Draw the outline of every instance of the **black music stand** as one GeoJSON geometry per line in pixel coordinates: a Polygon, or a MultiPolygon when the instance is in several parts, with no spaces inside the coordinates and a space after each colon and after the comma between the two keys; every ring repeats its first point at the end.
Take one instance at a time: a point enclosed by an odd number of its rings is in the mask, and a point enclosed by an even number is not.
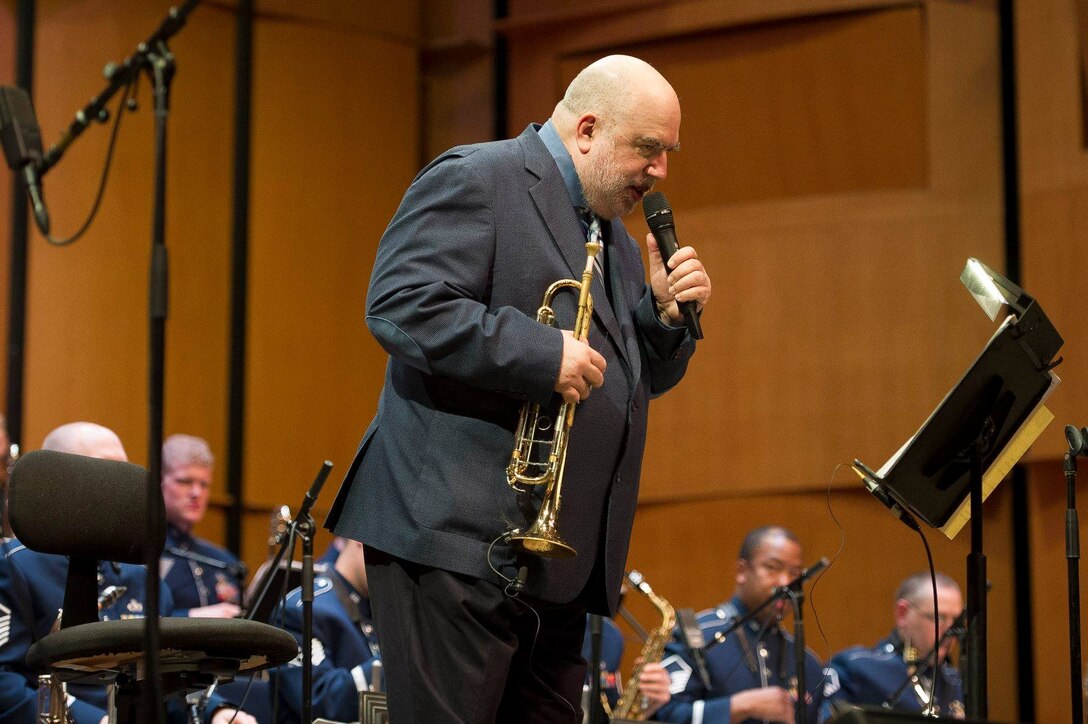
{"type": "MultiPolygon", "coordinates": [[[[922,427],[878,473],[875,480],[899,503],[931,526],[953,538],[970,517],[971,527],[971,551],[967,560],[967,635],[965,677],[965,701],[967,717],[987,718],[986,673],[986,564],[983,549],[982,502],[1054,417],[1042,404],[1058,381],[1052,370],[1062,359],[1053,360],[1063,341],[1038,304],[1015,285],[972,258],[964,275],[964,282],[977,298],[979,290],[969,272],[985,274],[996,286],[1000,305],[1007,306],[1011,313],[955,387],[948,394],[922,427]]],[[[980,301],[993,320],[999,309],[980,301]]]]}

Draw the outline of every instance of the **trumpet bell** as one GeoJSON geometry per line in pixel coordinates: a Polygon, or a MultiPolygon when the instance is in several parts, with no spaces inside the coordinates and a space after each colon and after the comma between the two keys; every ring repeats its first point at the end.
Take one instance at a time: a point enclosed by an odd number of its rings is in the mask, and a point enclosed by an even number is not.
{"type": "Polygon", "coordinates": [[[524,533],[515,532],[510,539],[512,544],[534,554],[550,558],[570,558],[576,556],[576,551],[573,547],[566,543],[553,531],[541,530],[539,526],[535,525],[524,533]]]}

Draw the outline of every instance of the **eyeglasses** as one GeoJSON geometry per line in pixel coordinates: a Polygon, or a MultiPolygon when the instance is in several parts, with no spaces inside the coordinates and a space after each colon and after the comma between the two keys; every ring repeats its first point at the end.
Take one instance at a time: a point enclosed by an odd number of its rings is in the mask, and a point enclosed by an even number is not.
{"type": "Polygon", "coordinates": [[[921,610],[917,605],[908,601],[907,603],[909,607],[928,621],[933,622],[939,618],[940,625],[947,626],[951,626],[957,616],[943,613],[938,616],[940,617],[935,617],[933,612],[921,610]]]}

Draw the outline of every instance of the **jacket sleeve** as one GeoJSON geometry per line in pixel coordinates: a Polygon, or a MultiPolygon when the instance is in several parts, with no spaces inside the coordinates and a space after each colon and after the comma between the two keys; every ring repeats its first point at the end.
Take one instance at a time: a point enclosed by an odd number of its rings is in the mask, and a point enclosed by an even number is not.
{"type": "Polygon", "coordinates": [[[513,307],[488,308],[495,258],[496,224],[489,181],[469,156],[452,152],[436,160],[414,180],[380,242],[368,292],[366,322],[374,337],[393,358],[429,374],[452,378],[475,387],[503,392],[545,402],[550,399],[562,360],[562,332],[539,322],[513,307]]]}
{"type": "Polygon", "coordinates": [[[647,284],[645,293],[634,311],[645,355],[649,368],[650,392],[653,397],[661,395],[677,384],[685,374],[689,360],[694,353],[696,344],[685,328],[667,326],[661,322],[656,313],[656,306],[649,284],[647,284]]]}

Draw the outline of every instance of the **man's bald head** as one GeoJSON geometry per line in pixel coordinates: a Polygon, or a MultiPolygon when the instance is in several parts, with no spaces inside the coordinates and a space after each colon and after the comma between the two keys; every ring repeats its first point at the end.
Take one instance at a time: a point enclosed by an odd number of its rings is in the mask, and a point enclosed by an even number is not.
{"type": "Polygon", "coordinates": [[[126,461],[128,459],[119,437],[109,428],[90,422],[74,422],[59,426],[48,434],[42,444],[42,449],[104,459],[126,461]]]}
{"type": "Polygon", "coordinates": [[[563,98],[555,107],[550,121],[569,154],[581,184],[586,206],[599,217],[607,219],[625,215],[667,174],[667,154],[679,147],[680,107],[677,95],[666,79],[645,61],[630,56],[614,55],[600,59],[583,69],[570,84],[563,98]]]}
{"type": "Polygon", "coordinates": [[[600,59],[583,69],[568,86],[563,98],[557,105],[553,115],[577,117],[589,113],[607,118],[625,118],[646,101],[679,105],[676,95],[668,81],[648,63],[632,56],[612,55],[600,59]]]}

